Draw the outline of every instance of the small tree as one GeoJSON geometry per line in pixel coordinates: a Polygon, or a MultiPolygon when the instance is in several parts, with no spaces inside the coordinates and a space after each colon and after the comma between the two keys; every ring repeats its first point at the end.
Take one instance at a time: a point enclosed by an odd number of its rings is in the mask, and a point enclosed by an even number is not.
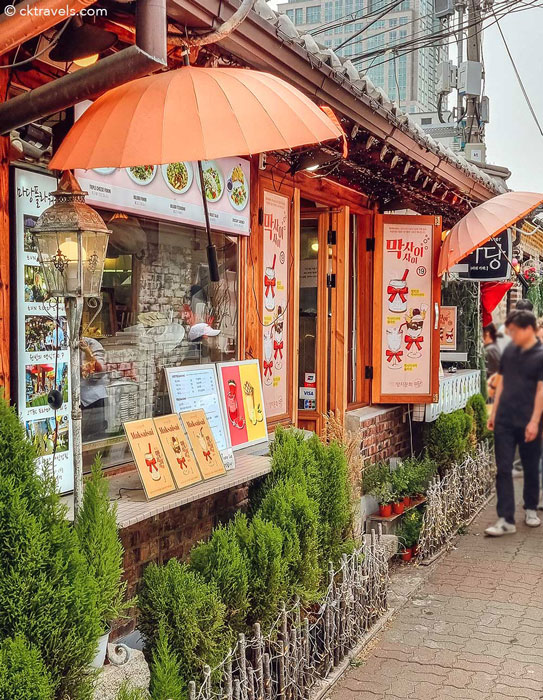
{"type": "Polygon", "coordinates": [[[32,646],[22,637],[4,639],[0,646],[0,699],[5,700],[52,700],[54,691],[51,677],[37,648],[32,646]]]}
{"type": "Polygon", "coordinates": [[[150,689],[152,700],[181,700],[184,696],[184,690],[179,661],[176,655],[172,650],[166,633],[163,626],[160,626],[156,646],[152,655],[150,689]]]}
{"type": "Polygon", "coordinates": [[[248,593],[248,570],[247,561],[238,541],[235,529],[232,525],[225,526],[221,525],[214,529],[210,538],[207,542],[201,542],[190,551],[190,567],[201,574],[202,578],[206,581],[215,583],[227,611],[227,618],[230,625],[237,631],[242,631],[245,626],[245,620],[249,606],[248,593]]]}
{"type": "Polygon", "coordinates": [[[160,629],[165,630],[171,650],[178,658],[181,678],[185,694],[190,680],[200,675],[204,665],[216,666],[225,655],[231,641],[231,635],[225,621],[226,611],[215,584],[206,582],[199,573],[192,570],[186,565],[172,559],[165,565],[151,564],[145,569],[138,599],[138,605],[140,612],[139,627],[144,637],[147,655],[151,658],[158,643],[160,629]]]}
{"type": "Polygon", "coordinates": [[[89,571],[93,577],[97,588],[97,609],[102,625],[102,633],[106,632],[113,620],[119,617],[124,609],[131,603],[125,603],[126,583],[121,582],[123,571],[123,548],[118,535],[116,516],[117,508],[116,503],[109,501],[108,483],[102,472],[102,462],[99,454],[93,462],[91,476],[85,485],[82,507],[75,524],[75,528],[89,571]]]}
{"type": "Polygon", "coordinates": [[[281,530],[274,523],[264,520],[256,514],[250,522],[244,514],[238,513],[235,518],[234,525],[239,542],[248,564],[248,587],[249,607],[248,622],[259,622],[264,625],[275,619],[279,606],[280,601],[286,596],[286,570],[282,555],[283,543],[283,536],[281,530]]]}

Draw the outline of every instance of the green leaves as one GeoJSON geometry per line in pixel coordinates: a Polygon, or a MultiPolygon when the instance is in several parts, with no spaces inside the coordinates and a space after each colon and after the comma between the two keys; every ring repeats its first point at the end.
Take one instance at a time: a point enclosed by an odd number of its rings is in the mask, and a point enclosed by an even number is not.
{"type": "Polygon", "coordinates": [[[21,636],[4,639],[0,646],[0,700],[53,700],[53,685],[51,677],[37,648],[31,645],[21,636]]]}

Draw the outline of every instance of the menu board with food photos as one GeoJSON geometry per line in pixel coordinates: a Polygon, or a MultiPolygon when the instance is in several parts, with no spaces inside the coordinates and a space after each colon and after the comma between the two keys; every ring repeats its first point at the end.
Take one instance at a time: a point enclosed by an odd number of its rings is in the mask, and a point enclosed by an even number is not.
{"type": "Polygon", "coordinates": [[[208,479],[225,474],[225,469],[210,426],[203,409],[195,410],[181,413],[180,417],[191,445],[197,462],[204,479],[208,479]]]}
{"type": "Polygon", "coordinates": [[[155,427],[178,489],[184,488],[202,480],[202,477],[183,427],[177,413],[154,418],[155,427]]]}
{"type": "Polygon", "coordinates": [[[124,428],[143,487],[145,495],[148,500],[171,493],[177,489],[152,418],[148,418],[125,423],[124,428]]]}

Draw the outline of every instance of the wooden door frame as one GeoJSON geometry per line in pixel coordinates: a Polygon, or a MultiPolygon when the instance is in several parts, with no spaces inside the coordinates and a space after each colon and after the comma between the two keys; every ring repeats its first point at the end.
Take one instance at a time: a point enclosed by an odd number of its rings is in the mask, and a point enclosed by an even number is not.
{"type": "Polygon", "coordinates": [[[332,227],[336,232],[336,243],[332,248],[332,263],[335,276],[335,285],[332,289],[331,298],[331,307],[332,319],[330,343],[330,400],[329,411],[338,414],[342,418],[347,408],[348,398],[348,335],[349,325],[348,321],[349,299],[349,262],[350,250],[349,241],[350,219],[350,210],[348,206],[343,206],[331,212],[332,227]]]}

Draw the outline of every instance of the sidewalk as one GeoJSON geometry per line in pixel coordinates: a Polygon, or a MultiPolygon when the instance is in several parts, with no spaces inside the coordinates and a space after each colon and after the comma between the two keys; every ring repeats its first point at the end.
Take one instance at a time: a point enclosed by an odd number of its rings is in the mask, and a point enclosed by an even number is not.
{"type": "MultiPolygon", "coordinates": [[[[445,555],[434,564],[430,572],[423,567],[405,573],[407,585],[416,576],[424,576],[424,582],[412,597],[363,653],[329,695],[332,700],[389,700],[393,698],[407,698],[417,700],[506,700],[510,698],[536,700],[543,698],[543,528],[529,529],[522,523],[523,512],[517,504],[517,535],[494,539],[484,538],[483,529],[496,520],[495,503],[493,499],[471,526],[468,533],[457,540],[457,549],[445,555]]],[[[393,589],[402,590],[402,573],[394,579],[393,589]]]]}

